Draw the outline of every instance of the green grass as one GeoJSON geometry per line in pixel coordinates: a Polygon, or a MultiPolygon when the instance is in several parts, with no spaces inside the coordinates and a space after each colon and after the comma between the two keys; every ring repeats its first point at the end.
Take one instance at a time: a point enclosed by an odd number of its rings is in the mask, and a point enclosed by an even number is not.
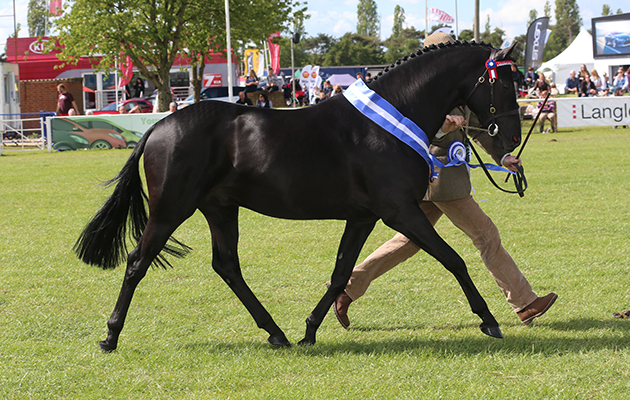
{"type": "MultiPolygon", "coordinates": [[[[628,268],[630,261],[630,184],[626,154],[630,146],[630,130],[599,128],[532,136],[523,157],[530,188],[523,199],[494,190],[479,171],[472,172],[476,198],[500,229],[504,244],[539,295],[554,291],[560,296],[553,308],[529,328],[521,326],[467,238],[446,220],[438,222],[438,231],[465,258],[474,281],[501,325],[505,338],[497,341],[482,334],[454,278],[439,264],[422,252],[374,282],[363,298],[351,306],[351,330],[342,330],[331,311],[321,327],[315,347],[274,349],[266,343],[267,334],[256,327],[249,314],[211,268],[210,234],[203,218],[197,213],[177,230],[176,237],[195,248],[187,259],[173,261],[174,269],[150,271],[137,290],[116,353],[102,353],[96,344],[106,336],[106,324],[118,294],[125,268],[104,271],[81,264],[70,250],[80,231],[111,191],[97,184],[114,176],[129,155],[129,150],[63,152],[52,154],[40,152],[5,153],[0,159],[0,399],[104,398],[271,399],[385,398],[392,399],[616,399],[627,398],[630,387],[630,320],[613,319],[611,313],[629,309],[628,268]]],[[[343,221],[283,221],[242,210],[239,251],[245,279],[294,344],[304,336],[305,319],[325,290],[324,282],[330,278],[343,221]]],[[[361,259],[394,234],[380,222],[364,248],[361,259]]]]}

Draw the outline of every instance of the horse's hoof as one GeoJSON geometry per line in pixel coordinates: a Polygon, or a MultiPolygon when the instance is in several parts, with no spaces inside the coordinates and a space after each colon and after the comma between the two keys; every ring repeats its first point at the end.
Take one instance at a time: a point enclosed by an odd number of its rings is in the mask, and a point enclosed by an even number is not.
{"type": "Polygon", "coordinates": [[[315,343],[315,341],[307,340],[306,338],[298,342],[298,345],[303,346],[313,346],[315,343]]]}
{"type": "Polygon", "coordinates": [[[275,346],[284,347],[289,347],[292,345],[291,344],[288,340],[284,334],[280,335],[273,335],[269,336],[268,341],[271,344],[275,346]]]}
{"type": "Polygon", "coordinates": [[[112,345],[110,344],[106,341],[99,341],[99,346],[102,351],[107,352],[112,352],[116,349],[117,345],[115,344],[112,345]]]}
{"type": "Polygon", "coordinates": [[[495,338],[502,339],[503,337],[502,333],[499,327],[490,327],[484,326],[482,325],[484,324],[480,325],[480,328],[483,333],[487,335],[495,338]]]}

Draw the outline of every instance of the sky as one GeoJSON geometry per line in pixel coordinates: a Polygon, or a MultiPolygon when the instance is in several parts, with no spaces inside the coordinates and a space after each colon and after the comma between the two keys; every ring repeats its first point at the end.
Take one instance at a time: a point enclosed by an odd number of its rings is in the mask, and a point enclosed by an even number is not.
{"type": "MultiPolygon", "coordinates": [[[[301,0],[307,4],[310,19],[304,22],[306,31],[309,36],[315,36],[321,32],[338,38],[349,32],[356,31],[356,13],[358,0],[301,0]]],[[[482,31],[489,15],[492,29],[498,27],[505,30],[507,39],[526,33],[526,24],[529,17],[529,10],[536,9],[539,16],[543,16],[545,0],[480,0],[480,25],[482,31]]],[[[420,30],[425,28],[425,0],[376,0],[378,13],[381,20],[381,38],[384,39],[390,36],[393,23],[394,6],[399,5],[405,10],[405,27],[413,26],[420,30]]],[[[447,1],[426,0],[428,8],[438,8],[457,19],[458,30],[472,29],[474,14],[474,0],[459,0],[456,13],[456,1],[447,1]]],[[[619,9],[626,13],[630,12],[630,2],[626,0],[577,0],[584,26],[590,30],[591,18],[601,16],[603,3],[610,5],[613,12],[619,9]]],[[[13,0],[0,0],[0,46],[4,49],[7,37],[14,31],[13,10],[13,0]]],[[[22,27],[18,37],[28,37],[27,14],[28,0],[15,0],[15,10],[16,20],[22,27]]],[[[552,7],[552,25],[555,0],[550,0],[552,7]]],[[[437,24],[429,22],[429,26],[437,24]]]]}

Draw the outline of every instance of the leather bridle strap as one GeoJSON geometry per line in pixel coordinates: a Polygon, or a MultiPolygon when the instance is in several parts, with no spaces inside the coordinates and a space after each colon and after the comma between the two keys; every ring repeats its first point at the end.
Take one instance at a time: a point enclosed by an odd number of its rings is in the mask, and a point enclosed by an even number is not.
{"type": "Polygon", "coordinates": [[[466,138],[469,147],[475,155],[481,165],[484,172],[491,183],[498,189],[506,193],[515,194],[519,194],[520,197],[524,197],[524,193],[528,186],[524,171],[521,165],[516,164],[517,172],[512,174],[514,181],[516,191],[512,191],[501,188],[495,181],[485,166],[481,158],[476,150],[468,138],[466,138]]]}

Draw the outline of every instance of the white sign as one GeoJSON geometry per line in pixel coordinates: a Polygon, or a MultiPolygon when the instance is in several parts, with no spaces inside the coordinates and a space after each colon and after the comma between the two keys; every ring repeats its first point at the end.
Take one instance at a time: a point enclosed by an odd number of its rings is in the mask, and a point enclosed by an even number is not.
{"type": "Polygon", "coordinates": [[[222,78],[222,74],[218,73],[214,73],[212,74],[204,74],[203,77],[203,86],[204,88],[213,87],[219,87],[223,86],[222,78]]]}
{"type": "Polygon", "coordinates": [[[564,98],[555,100],[559,127],[605,126],[630,125],[630,97],[609,96],[609,97],[564,98]]]}

